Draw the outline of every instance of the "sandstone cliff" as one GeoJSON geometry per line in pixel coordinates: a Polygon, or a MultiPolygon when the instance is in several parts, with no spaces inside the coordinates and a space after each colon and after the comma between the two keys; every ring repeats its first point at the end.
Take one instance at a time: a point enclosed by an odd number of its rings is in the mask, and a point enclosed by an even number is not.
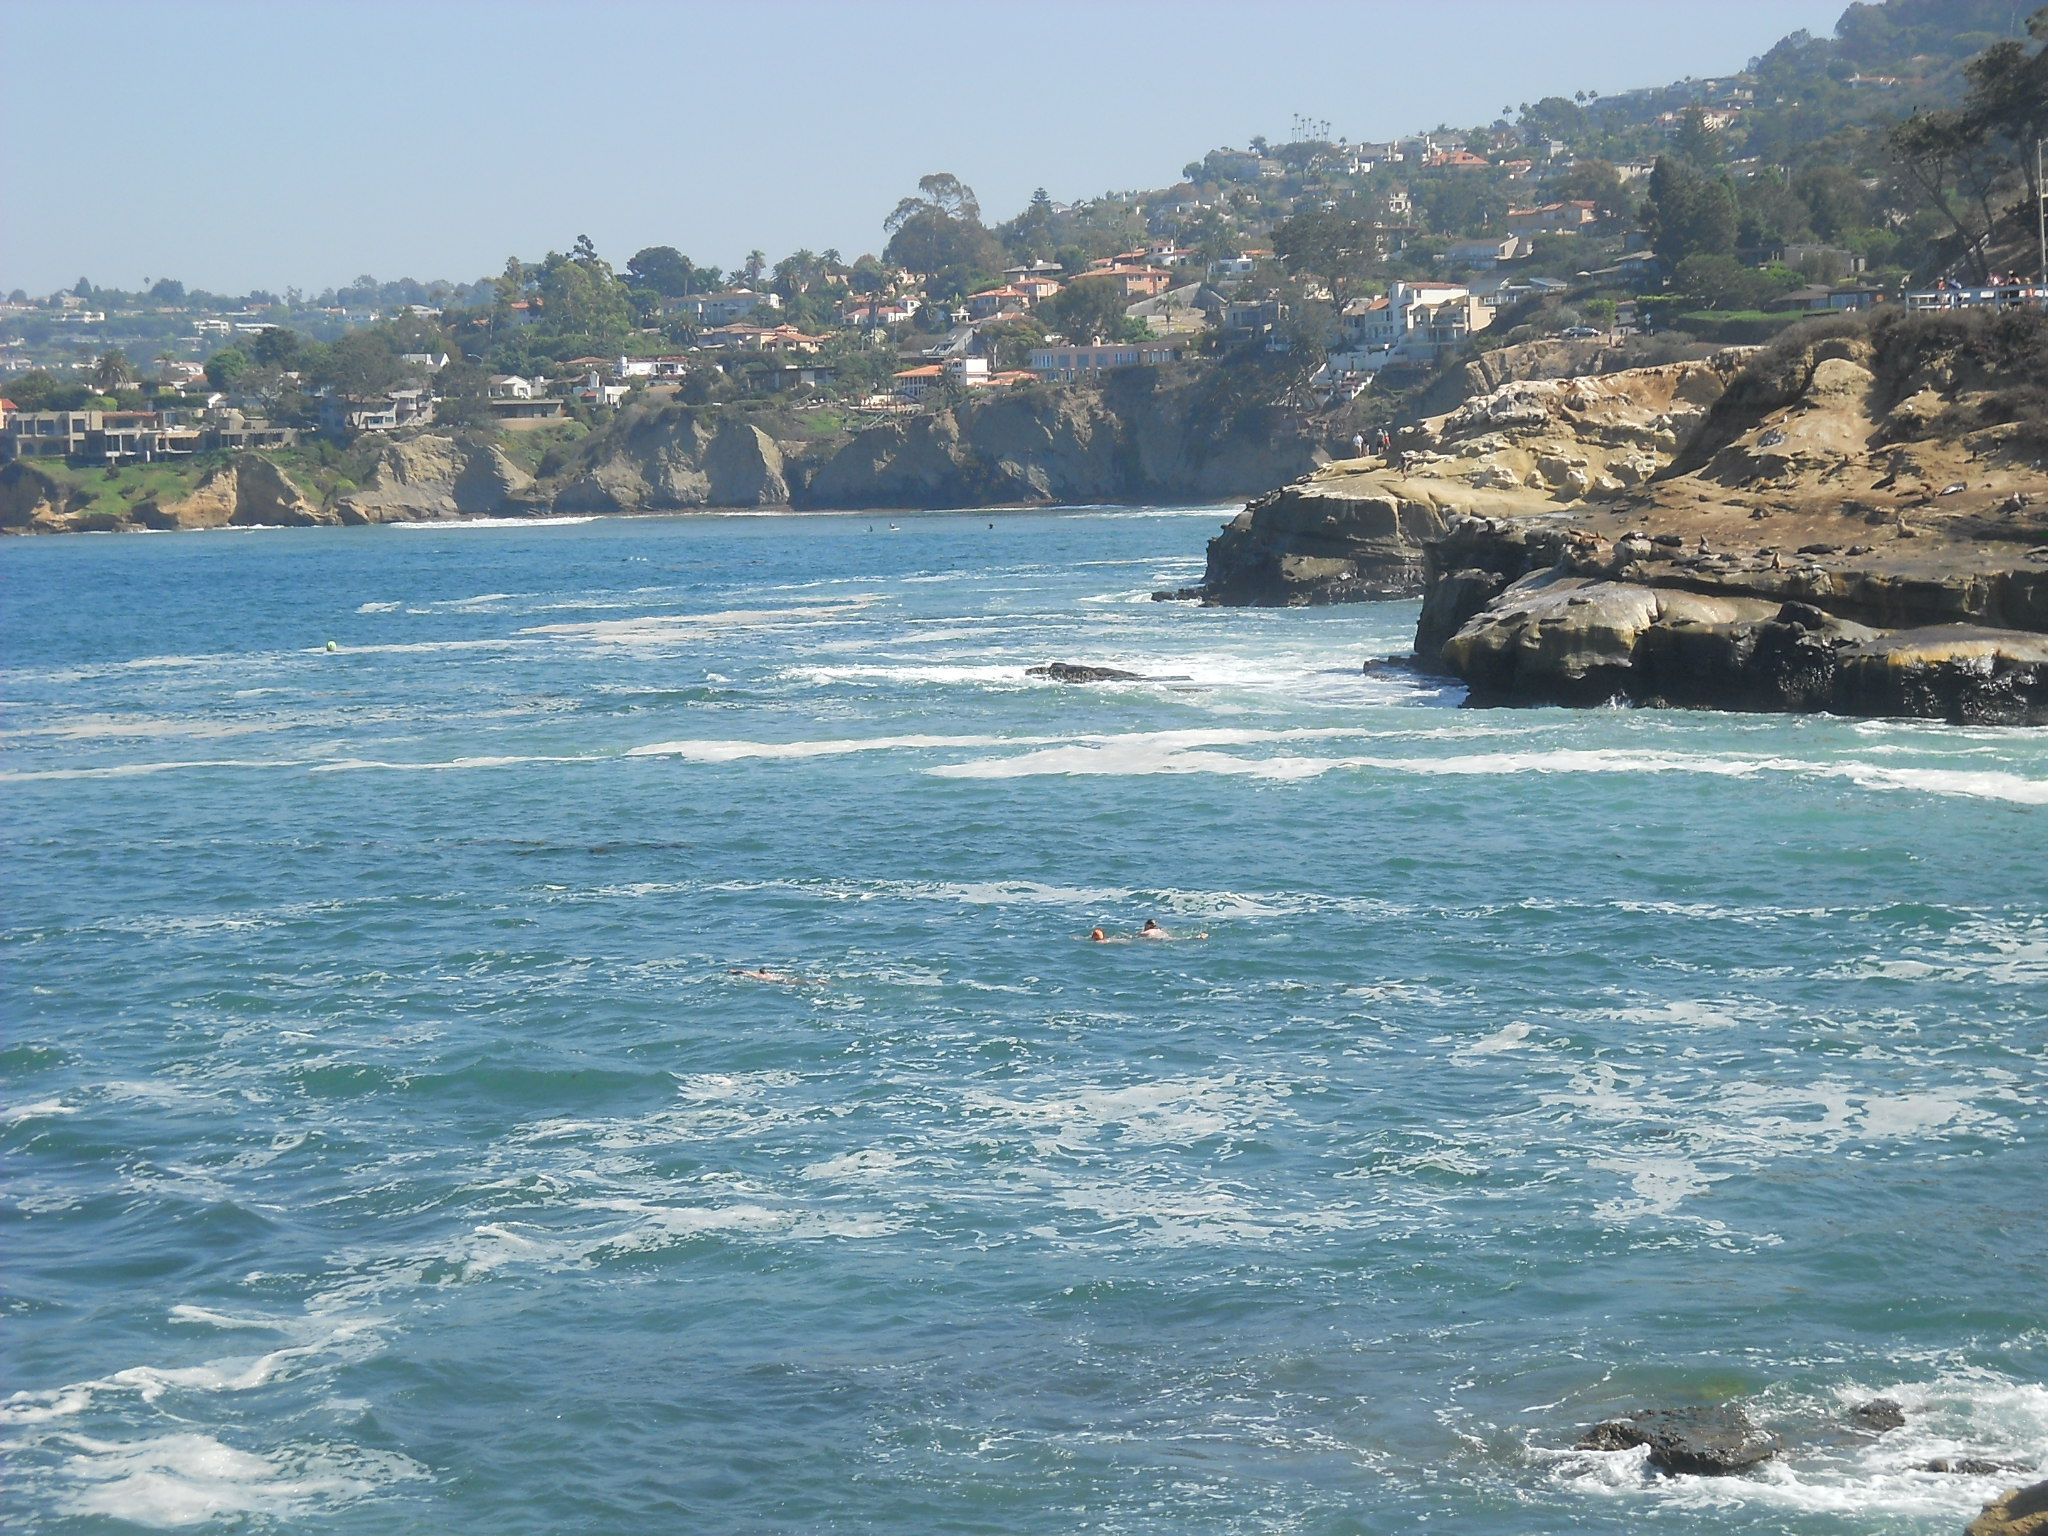
{"type": "Polygon", "coordinates": [[[130,514],[136,523],[152,529],[186,529],[231,526],[308,526],[340,522],[337,513],[315,506],[277,465],[255,453],[243,453],[208,471],[189,495],[168,501],[149,500],[137,505],[130,514]]]}
{"type": "Polygon", "coordinates": [[[1375,457],[1341,461],[1253,502],[1211,543],[1202,594],[1207,601],[1230,604],[1293,605],[1412,595],[1424,587],[1424,548],[1460,517],[1530,518],[1575,507],[1590,498],[1617,497],[1643,484],[1670,462],[1738,371],[1742,355],[1727,351],[1704,361],[1676,363],[1570,379],[1517,380],[1482,394],[1405,432],[1391,462],[1375,457]]]}

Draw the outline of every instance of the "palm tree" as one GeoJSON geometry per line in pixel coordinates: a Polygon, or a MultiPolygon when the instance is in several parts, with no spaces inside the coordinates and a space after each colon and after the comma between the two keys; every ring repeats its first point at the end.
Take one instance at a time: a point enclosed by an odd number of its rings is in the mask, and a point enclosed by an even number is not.
{"type": "Polygon", "coordinates": [[[121,349],[113,349],[100,356],[93,366],[91,375],[95,388],[107,394],[130,379],[133,370],[121,349]]]}
{"type": "Polygon", "coordinates": [[[765,253],[758,249],[750,251],[745,258],[742,270],[749,288],[758,284],[766,265],[765,253]]]}

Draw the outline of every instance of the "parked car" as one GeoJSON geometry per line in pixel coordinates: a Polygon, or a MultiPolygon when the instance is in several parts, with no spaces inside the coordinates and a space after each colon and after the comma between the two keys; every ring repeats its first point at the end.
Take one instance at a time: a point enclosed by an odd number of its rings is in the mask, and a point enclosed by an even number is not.
{"type": "Polygon", "coordinates": [[[1577,325],[1566,328],[1560,333],[1563,338],[1572,340],[1595,339],[1604,334],[1600,329],[1594,327],[1582,325],[1577,325]]]}

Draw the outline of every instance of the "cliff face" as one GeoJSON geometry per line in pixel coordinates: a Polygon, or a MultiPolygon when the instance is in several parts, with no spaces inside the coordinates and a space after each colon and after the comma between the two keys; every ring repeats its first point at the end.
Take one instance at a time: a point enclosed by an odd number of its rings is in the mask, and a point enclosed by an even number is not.
{"type": "Polygon", "coordinates": [[[680,510],[708,507],[751,507],[787,504],[789,497],[782,453],[774,441],[756,427],[739,421],[712,419],[688,408],[669,407],[630,417],[615,430],[587,442],[567,478],[552,497],[555,510],[566,512],[604,512],[680,510]]]}
{"type": "Polygon", "coordinates": [[[1576,508],[1569,521],[1540,529],[1510,518],[1459,522],[1430,550],[1417,656],[1466,680],[1475,703],[1584,703],[1611,699],[1735,708],[1905,715],[1975,722],[2048,724],[2048,421],[2039,416],[2033,370],[2048,376],[2048,315],[1984,320],[1887,319],[1865,330],[1809,337],[1761,353],[1721,397],[1671,470],[1622,499],[1576,508]]]}
{"type": "Polygon", "coordinates": [[[26,461],[17,460],[0,467],[0,532],[53,532],[66,530],[70,498],[65,489],[51,476],[26,461]]]}
{"type": "Polygon", "coordinates": [[[1033,388],[995,393],[952,408],[869,426],[818,465],[794,490],[797,505],[817,507],[910,507],[1228,497],[1307,471],[1322,458],[1312,439],[1298,425],[1265,413],[1233,413],[1220,425],[1190,389],[1152,389],[1151,379],[1118,382],[1100,392],[1033,388]]]}
{"type": "Polygon", "coordinates": [[[333,509],[341,522],[352,523],[436,520],[475,515],[498,515],[533,507],[533,478],[511,462],[497,446],[436,433],[380,444],[371,471],[360,488],[336,498],[333,509]]]}
{"type": "Polygon", "coordinates": [[[310,526],[342,521],[336,512],[315,506],[277,465],[255,453],[243,453],[207,472],[189,495],[167,501],[147,500],[130,513],[135,522],[145,527],[164,530],[245,526],[310,526]]]}
{"type": "Polygon", "coordinates": [[[1425,547],[1460,518],[1527,518],[1558,512],[1593,498],[1614,498],[1644,484],[1672,459],[1736,373],[1741,355],[1727,352],[1703,362],[1669,364],[1590,377],[1514,381],[1481,394],[1405,433],[1391,462],[1375,457],[1342,461],[1254,502],[1211,543],[1202,594],[1207,602],[1238,605],[1297,605],[1413,595],[1425,585],[1425,547]]]}

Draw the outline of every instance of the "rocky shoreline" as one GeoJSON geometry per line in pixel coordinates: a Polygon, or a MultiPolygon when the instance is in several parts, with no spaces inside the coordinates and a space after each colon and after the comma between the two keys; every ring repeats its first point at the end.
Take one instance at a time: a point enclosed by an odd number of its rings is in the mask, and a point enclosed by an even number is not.
{"type": "Polygon", "coordinates": [[[2048,316],[2024,315],[1820,328],[1765,352],[1575,380],[1510,383],[1406,433],[1394,462],[1356,461],[1334,465],[1253,503],[1211,542],[1201,600],[1212,603],[1292,605],[1422,596],[1415,660],[1463,680],[1475,705],[1608,703],[1925,718],[1972,724],[2048,725],[2048,442],[2030,379],[2015,380],[2010,357],[2048,356],[2048,316]]]}

